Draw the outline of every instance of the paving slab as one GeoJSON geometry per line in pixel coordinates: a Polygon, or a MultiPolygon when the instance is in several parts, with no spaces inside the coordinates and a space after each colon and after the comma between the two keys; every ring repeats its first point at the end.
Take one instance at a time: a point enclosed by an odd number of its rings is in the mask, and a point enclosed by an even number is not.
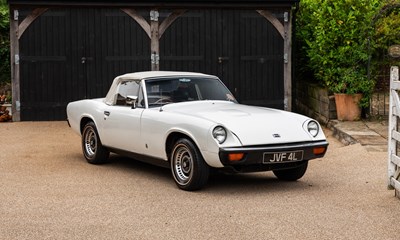
{"type": "Polygon", "coordinates": [[[378,121],[343,121],[333,120],[328,123],[328,127],[332,130],[334,136],[344,144],[349,145],[358,143],[365,147],[369,151],[373,152],[374,151],[383,152],[387,151],[388,137],[388,124],[386,120],[378,121]]]}

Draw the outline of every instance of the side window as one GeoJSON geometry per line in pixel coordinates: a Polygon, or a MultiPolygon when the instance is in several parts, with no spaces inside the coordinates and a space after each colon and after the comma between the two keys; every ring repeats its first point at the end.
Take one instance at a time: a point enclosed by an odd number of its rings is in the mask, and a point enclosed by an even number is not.
{"type": "Polygon", "coordinates": [[[118,87],[116,99],[116,105],[121,106],[126,106],[126,102],[127,96],[138,96],[139,92],[139,86],[138,82],[134,81],[123,81],[125,82],[121,82],[118,87]]]}

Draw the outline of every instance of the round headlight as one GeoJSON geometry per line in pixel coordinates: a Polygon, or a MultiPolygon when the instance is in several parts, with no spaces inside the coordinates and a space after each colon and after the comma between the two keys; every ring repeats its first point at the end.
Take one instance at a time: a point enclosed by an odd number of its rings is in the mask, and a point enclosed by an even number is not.
{"type": "Polygon", "coordinates": [[[314,121],[310,121],[307,126],[307,128],[310,134],[314,137],[316,137],[318,135],[319,131],[319,127],[318,123],[314,121]]]}
{"type": "Polygon", "coordinates": [[[213,137],[221,144],[225,141],[227,136],[227,132],[226,132],[225,128],[221,127],[222,126],[219,126],[215,127],[212,133],[213,137]]]}

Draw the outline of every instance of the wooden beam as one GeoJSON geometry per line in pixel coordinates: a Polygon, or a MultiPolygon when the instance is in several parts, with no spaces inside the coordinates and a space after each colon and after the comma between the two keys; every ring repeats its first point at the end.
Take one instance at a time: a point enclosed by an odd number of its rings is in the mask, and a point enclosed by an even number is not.
{"type": "Polygon", "coordinates": [[[391,185],[396,191],[396,196],[399,198],[400,198],[400,196],[397,195],[400,191],[400,183],[395,177],[391,177],[390,180],[391,185]]]}
{"type": "Polygon", "coordinates": [[[133,9],[125,8],[120,9],[136,21],[142,28],[146,33],[151,40],[151,28],[149,23],[140,15],[133,9]]]}
{"type": "Polygon", "coordinates": [[[21,103],[20,100],[20,57],[19,40],[28,27],[41,15],[49,9],[47,8],[35,8],[19,25],[18,18],[19,14],[17,9],[10,7],[10,44],[11,66],[11,71],[12,93],[12,100],[13,98],[12,106],[12,111],[13,121],[21,121],[20,108],[21,103]]]}
{"type": "Polygon", "coordinates": [[[19,30],[18,29],[19,34],[18,35],[18,39],[20,39],[23,34],[28,27],[40,16],[49,9],[47,8],[36,8],[22,21],[18,28],[19,30]]]}
{"type": "Polygon", "coordinates": [[[292,41],[292,18],[290,12],[284,12],[284,25],[269,11],[265,10],[256,10],[259,14],[269,21],[276,29],[283,39],[284,41],[284,57],[283,61],[284,67],[284,109],[288,111],[292,111],[292,41]]]}
{"type": "Polygon", "coordinates": [[[397,141],[398,142],[400,142],[400,134],[397,130],[393,130],[391,131],[392,139],[393,139],[397,141]]]}
{"type": "Polygon", "coordinates": [[[161,38],[164,33],[173,22],[179,17],[184,14],[187,10],[181,9],[177,10],[176,10],[169,15],[160,25],[159,30],[159,38],[161,38]]]}
{"type": "Polygon", "coordinates": [[[146,33],[150,39],[151,43],[151,71],[159,71],[159,53],[160,39],[165,32],[172,23],[180,16],[186,12],[186,10],[181,10],[181,9],[173,11],[160,25],[159,20],[159,14],[157,9],[151,10],[150,15],[150,24],[140,15],[133,9],[124,8],[120,9],[135,20],[142,28],[146,33]]]}
{"type": "Polygon", "coordinates": [[[395,164],[395,165],[400,167],[400,157],[394,154],[391,154],[391,158],[390,158],[392,163],[395,164]]]}
{"type": "Polygon", "coordinates": [[[197,9],[202,8],[220,8],[253,9],[276,8],[289,8],[300,1],[298,0],[251,0],[253,1],[244,0],[240,1],[236,0],[226,1],[228,0],[176,0],[172,1],[160,0],[136,0],[134,1],[118,0],[109,1],[111,0],[75,0],[71,1],[49,0],[8,0],[8,4],[15,5],[19,4],[27,6],[35,6],[41,5],[63,7],[68,7],[72,6],[77,7],[119,7],[144,8],[148,7],[161,6],[165,8],[172,9],[181,6],[185,6],[185,8],[197,9]]]}
{"type": "Polygon", "coordinates": [[[270,11],[264,10],[256,10],[259,14],[268,20],[277,30],[283,39],[284,37],[285,39],[285,30],[284,26],[270,11]]]}

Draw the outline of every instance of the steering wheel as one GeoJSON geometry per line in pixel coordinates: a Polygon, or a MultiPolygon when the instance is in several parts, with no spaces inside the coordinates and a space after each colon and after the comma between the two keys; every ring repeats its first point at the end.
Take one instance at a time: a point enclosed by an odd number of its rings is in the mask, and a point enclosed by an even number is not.
{"type": "Polygon", "coordinates": [[[170,98],[167,97],[161,98],[151,104],[155,104],[168,103],[172,103],[172,100],[170,98]]]}

